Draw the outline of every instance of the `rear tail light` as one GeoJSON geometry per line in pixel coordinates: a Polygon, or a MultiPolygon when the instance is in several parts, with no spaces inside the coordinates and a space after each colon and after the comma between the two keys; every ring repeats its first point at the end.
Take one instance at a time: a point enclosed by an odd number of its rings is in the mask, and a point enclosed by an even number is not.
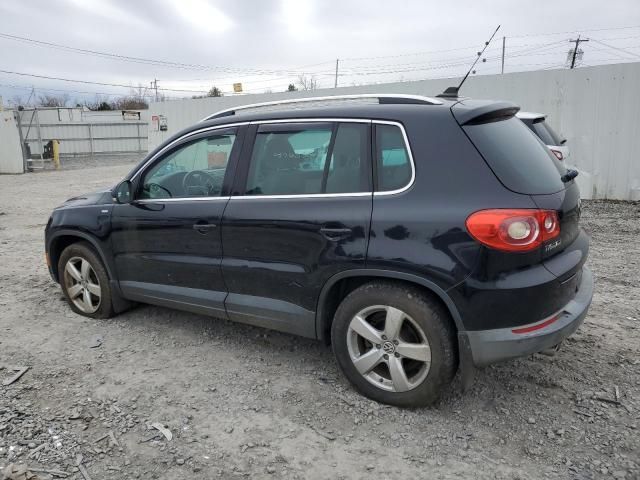
{"type": "Polygon", "coordinates": [[[563,161],[563,154],[561,151],[553,149],[550,149],[551,151],[559,161],[563,161]]]}
{"type": "Polygon", "coordinates": [[[550,210],[528,209],[491,209],[475,212],[466,219],[466,227],[471,236],[481,243],[489,247],[508,252],[521,252],[534,250],[546,242],[560,235],[560,227],[557,212],[550,210]]]}

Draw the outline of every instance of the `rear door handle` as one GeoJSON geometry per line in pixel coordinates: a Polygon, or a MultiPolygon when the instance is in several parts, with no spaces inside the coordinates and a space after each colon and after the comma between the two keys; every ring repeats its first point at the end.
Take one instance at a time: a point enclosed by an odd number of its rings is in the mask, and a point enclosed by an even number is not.
{"type": "Polygon", "coordinates": [[[324,227],[320,229],[320,233],[326,238],[333,241],[339,240],[347,237],[352,234],[352,228],[332,228],[324,227]]]}

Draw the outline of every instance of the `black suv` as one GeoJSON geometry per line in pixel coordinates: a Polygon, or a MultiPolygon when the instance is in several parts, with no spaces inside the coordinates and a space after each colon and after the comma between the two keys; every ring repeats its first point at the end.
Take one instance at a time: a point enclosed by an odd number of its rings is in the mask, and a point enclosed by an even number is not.
{"type": "Polygon", "coordinates": [[[580,198],[576,183],[544,145],[515,115],[519,108],[510,103],[397,95],[338,96],[333,98],[295,101],[239,107],[215,114],[176,135],[154,150],[112,190],[73,197],[54,211],[46,227],[46,249],[50,272],[75,312],[94,318],[108,318],[139,301],[252,324],[330,342],[342,371],[357,389],[374,400],[405,407],[431,404],[461,367],[463,378],[476,367],[554,347],[581,325],[592,298],[593,278],[586,266],[589,238],[579,226],[580,198]]]}

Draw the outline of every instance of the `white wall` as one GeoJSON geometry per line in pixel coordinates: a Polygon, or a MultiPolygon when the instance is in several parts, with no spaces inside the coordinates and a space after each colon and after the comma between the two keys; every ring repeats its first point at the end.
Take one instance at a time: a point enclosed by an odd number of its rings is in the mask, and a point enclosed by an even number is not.
{"type": "MultiPolygon", "coordinates": [[[[462,95],[476,98],[508,100],[520,105],[522,110],[547,113],[550,124],[567,139],[572,152],[571,161],[581,172],[578,178],[583,197],[640,200],[640,72],[640,62],[592,67],[528,72],[470,77],[462,89],[462,95]]],[[[432,96],[457,83],[460,79],[440,79],[321,90],[310,92],[293,92],[177,100],[150,104],[150,115],[166,115],[169,130],[162,132],[149,127],[149,149],[153,148],[177,131],[195,123],[208,114],[237,105],[298,97],[358,93],[408,93],[432,96]]]]}
{"type": "Polygon", "coordinates": [[[23,173],[24,166],[18,130],[14,117],[13,111],[0,111],[0,174],[8,174],[23,173]]]}

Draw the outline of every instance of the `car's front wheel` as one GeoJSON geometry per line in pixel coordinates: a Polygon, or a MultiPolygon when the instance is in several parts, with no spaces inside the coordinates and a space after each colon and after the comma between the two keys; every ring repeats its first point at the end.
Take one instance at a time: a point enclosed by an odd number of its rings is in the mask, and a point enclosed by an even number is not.
{"type": "Polygon", "coordinates": [[[414,287],[388,282],[372,282],[353,291],[344,299],[337,309],[332,326],[332,345],[339,365],[352,384],[367,397],[380,402],[405,407],[425,406],[434,402],[444,388],[451,382],[457,367],[457,357],[455,345],[455,334],[447,313],[440,304],[414,287]]]}
{"type": "Polygon", "coordinates": [[[63,250],[58,263],[58,270],[59,280],[66,299],[73,311],[81,315],[93,318],[109,318],[114,315],[111,298],[111,290],[107,273],[102,262],[95,252],[87,243],[79,242],[71,245],[63,250]]]}

